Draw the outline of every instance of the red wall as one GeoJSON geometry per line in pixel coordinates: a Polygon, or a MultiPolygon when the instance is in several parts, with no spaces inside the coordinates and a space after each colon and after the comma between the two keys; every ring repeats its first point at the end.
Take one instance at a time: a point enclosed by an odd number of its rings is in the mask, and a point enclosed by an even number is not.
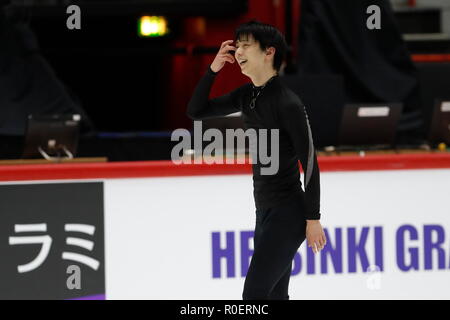
{"type": "MultiPolygon", "coordinates": [[[[193,49],[197,46],[210,47],[219,47],[222,42],[229,39],[233,39],[235,28],[240,24],[252,19],[256,19],[262,22],[271,24],[285,33],[285,0],[249,0],[249,11],[245,14],[237,17],[216,19],[210,18],[189,18],[184,21],[185,29],[184,36],[174,42],[173,46],[193,49]]],[[[170,64],[169,77],[169,90],[166,98],[165,123],[165,129],[170,130],[178,128],[192,128],[192,122],[185,114],[188,101],[198,81],[214,58],[215,54],[174,55],[170,64]]],[[[249,81],[247,77],[241,74],[237,64],[227,65],[219,74],[212,89],[211,96],[221,95],[249,81]]],[[[293,0],[293,8],[297,8],[300,1],[293,0]]]]}

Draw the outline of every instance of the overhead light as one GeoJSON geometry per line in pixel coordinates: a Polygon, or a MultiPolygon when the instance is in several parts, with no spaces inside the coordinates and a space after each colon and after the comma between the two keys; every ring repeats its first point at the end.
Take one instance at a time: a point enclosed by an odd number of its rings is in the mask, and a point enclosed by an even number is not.
{"type": "Polygon", "coordinates": [[[140,37],[161,37],[166,35],[169,33],[167,19],[162,16],[144,16],[139,19],[138,26],[138,32],[140,37]]]}

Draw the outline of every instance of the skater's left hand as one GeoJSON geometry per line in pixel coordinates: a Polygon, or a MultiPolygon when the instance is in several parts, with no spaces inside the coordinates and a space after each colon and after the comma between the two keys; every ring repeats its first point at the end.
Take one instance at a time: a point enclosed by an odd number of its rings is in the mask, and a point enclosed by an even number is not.
{"type": "Polygon", "coordinates": [[[312,247],[314,253],[318,253],[319,251],[323,249],[326,244],[326,239],[325,234],[319,220],[305,220],[307,221],[306,232],[307,243],[308,247],[312,247]]]}

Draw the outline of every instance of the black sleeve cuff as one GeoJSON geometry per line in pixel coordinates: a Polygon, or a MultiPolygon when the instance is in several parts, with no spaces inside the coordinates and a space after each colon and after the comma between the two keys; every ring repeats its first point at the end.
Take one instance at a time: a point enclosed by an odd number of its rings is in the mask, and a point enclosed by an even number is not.
{"type": "Polygon", "coordinates": [[[218,73],[217,71],[217,73],[213,71],[212,72],[211,65],[209,65],[207,71],[210,75],[217,75],[218,73]]]}
{"type": "Polygon", "coordinates": [[[308,220],[320,220],[321,216],[321,214],[316,214],[318,215],[310,216],[306,216],[305,219],[308,220]]]}

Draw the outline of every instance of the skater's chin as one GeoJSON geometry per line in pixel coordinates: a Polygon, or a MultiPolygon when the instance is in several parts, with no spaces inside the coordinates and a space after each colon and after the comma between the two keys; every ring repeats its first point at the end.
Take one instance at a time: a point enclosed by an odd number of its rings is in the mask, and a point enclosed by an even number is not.
{"type": "Polygon", "coordinates": [[[248,73],[245,71],[241,69],[241,73],[244,75],[249,77],[248,73]]]}

